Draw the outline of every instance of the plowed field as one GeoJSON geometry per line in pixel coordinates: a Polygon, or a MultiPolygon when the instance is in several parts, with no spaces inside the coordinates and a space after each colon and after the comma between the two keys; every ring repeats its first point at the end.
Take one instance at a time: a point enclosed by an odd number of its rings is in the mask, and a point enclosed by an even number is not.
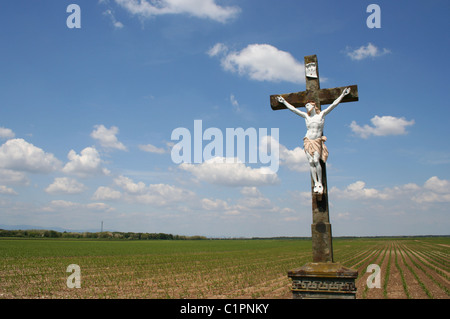
{"type": "MultiPolygon", "coordinates": [[[[311,261],[311,242],[307,240],[255,240],[139,241],[75,240],[49,239],[0,239],[0,298],[201,298],[291,298],[290,280],[287,276],[287,271],[311,261]],[[81,288],[69,288],[66,282],[71,273],[65,271],[71,263],[80,266],[81,288]]],[[[450,237],[429,238],[419,237],[415,238],[380,238],[334,239],[334,259],[349,267],[358,270],[357,289],[357,298],[366,299],[429,299],[449,299],[450,247],[450,237]],[[371,263],[379,266],[380,288],[368,288],[367,281],[371,274],[365,271],[371,263]]]]}

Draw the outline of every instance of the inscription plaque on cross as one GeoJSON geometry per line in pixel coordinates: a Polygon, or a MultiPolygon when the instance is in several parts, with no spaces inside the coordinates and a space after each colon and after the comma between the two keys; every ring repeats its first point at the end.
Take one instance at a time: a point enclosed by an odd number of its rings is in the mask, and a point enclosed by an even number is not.
{"type": "MultiPolygon", "coordinates": [[[[304,57],[305,65],[306,91],[275,95],[270,95],[270,103],[273,110],[288,109],[306,119],[307,133],[304,139],[304,149],[311,167],[312,215],[313,222],[311,226],[312,236],[313,263],[308,264],[301,268],[288,273],[293,280],[293,286],[294,298],[304,298],[295,292],[301,291],[308,296],[314,295],[318,297],[317,292],[298,288],[307,286],[297,284],[310,278],[325,277],[324,281],[334,277],[338,280],[354,280],[356,271],[343,267],[338,263],[334,263],[333,257],[332,236],[328,204],[328,194],[325,162],[328,156],[328,151],[324,143],[326,139],[323,135],[324,117],[340,103],[358,101],[358,89],[356,85],[335,88],[321,89],[320,84],[317,59],[316,54],[304,57]],[[307,107],[308,113],[296,109],[302,107],[307,107]],[[321,105],[331,104],[328,108],[322,111],[321,105]]],[[[340,292],[334,295],[354,295],[355,291],[349,291],[340,292]]],[[[355,286],[345,284],[346,288],[355,286]]],[[[328,296],[326,292],[321,295],[328,296]]]]}

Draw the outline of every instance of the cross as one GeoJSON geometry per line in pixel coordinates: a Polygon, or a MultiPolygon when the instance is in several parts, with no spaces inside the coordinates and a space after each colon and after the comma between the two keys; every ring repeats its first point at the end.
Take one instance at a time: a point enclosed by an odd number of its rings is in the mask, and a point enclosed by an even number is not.
{"type": "MultiPolygon", "coordinates": [[[[326,164],[320,159],[322,170],[322,177],[323,193],[319,194],[313,191],[314,183],[311,177],[313,225],[311,224],[312,234],[313,262],[329,262],[333,263],[333,256],[331,226],[329,219],[328,198],[326,174],[326,164]]],[[[356,85],[326,89],[320,89],[320,85],[317,58],[316,54],[304,57],[305,65],[306,91],[284,94],[280,94],[285,100],[295,107],[304,107],[308,101],[314,101],[316,105],[321,109],[321,105],[332,104],[335,99],[339,97],[345,88],[350,87],[350,93],[343,98],[340,103],[358,101],[358,91],[356,85]]],[[[286,106],[277,100],[278,95],[270,95],[270,102],[273,110],[286,109],[286,106]]]]}

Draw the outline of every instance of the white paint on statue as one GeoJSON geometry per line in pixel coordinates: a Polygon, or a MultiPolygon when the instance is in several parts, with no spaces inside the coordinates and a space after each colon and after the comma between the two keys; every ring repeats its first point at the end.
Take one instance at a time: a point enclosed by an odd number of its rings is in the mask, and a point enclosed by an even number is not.
{"type": "MultiPolygon", "coordinates": [[[[323,194],[322,173],[322,168],[320,163],[320,159],[325,162],[326,162],[328,155],[328,150],[324,144],[326,138],[323,134],[325,116],[329,113],[340,103],[344,96],[350,94],[350,88],[346,88],[342,93],[329,107],[322,111],[321,112],[314,102],[308,102],[305,106],[308,112],[303,112],[299,110],[286,101],[282,96],[278,96],[277,98],[279,102],[284,104],[287,108],[296,114],[306,119],[305,120],[307,131],[304,140],[304,150],[310,164],[311,175],[315,184],[313,190],[316,193],[323,194]]],[[[308,64],[307,64],[306,68],[308,71],[308,64]]]]}

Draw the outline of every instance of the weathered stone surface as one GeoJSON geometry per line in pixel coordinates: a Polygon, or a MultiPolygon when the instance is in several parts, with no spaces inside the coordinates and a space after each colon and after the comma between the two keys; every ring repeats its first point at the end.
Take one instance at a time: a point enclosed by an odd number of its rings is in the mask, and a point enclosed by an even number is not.
{"type": "Polygon", "coordinates": [[[292,280],[292,291],[294,299],[352,299],[356,299],[356,288],[355,281],[358,276],[358,271],[345,267],[339,263],[316,263],[308,263],[302,267],[289,271],[288,275],[292,280]]]}
{"type": "MultiPolygon", "coordinates": [[[[332,237],[331,226],[329,218],[328,199],[327,179],[326,174],[326,164],[321,160],[322,174],[323,193],[319,194],[312,191],[312,222],[311,228],[312,238],[313,262],[333,262],[333,256],[332,237]]],[[[311,179],[311,189],[313,189],[314,182],[311,179]]]]}
{"type": "Polygon", "coordinates": [[[358,272],[350,268],[344,266],[340,263],[325,263],[321,262],[317,263],[313,262],[312,263],[308,263],[301,267],[296,269],[291,270],[287,273],[289,277],[296,276],[321,277],[327,277],[334,278],[338,277],[343,278],[355,278],[358,276],[358,272]]]}
{"type": "Polygon", "coordinates": [[[300,92],[283,94],[271,95],[270,100],[271,108],[274,110],[286,109],[285,105],[279,102],[276,97],[281,95],[287,101],[291,104],[296,107],[304,107],[309,100],[319,100],[321,105],[325,105],[330,104],[338,97],[345,88],[350,87],[352,91],[346,96],[342,99],[341,103],[346,102],[353,102],[359,100],[358,91],[357,85],[347,85],[349,86],[335,88],[321,89],[317,92],[311,91],[304,91],[300,92]]]}
{"type": "Polygon", "coordinates": [[[312,244],[313,258],[313,262],[333,262],[333,253],[332,240],[331,223],[318,222],[320,223],[314,223],[311,225],[312,235],[312,244]]]}

